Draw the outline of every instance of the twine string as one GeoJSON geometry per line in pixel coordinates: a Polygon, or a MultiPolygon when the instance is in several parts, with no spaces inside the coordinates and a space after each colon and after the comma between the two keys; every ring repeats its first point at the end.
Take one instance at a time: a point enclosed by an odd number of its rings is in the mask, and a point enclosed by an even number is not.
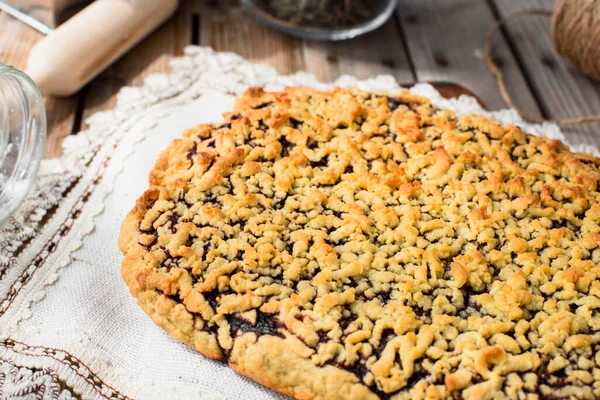
{"type": "Polygon", "coordinates": [[[521,110],[514,102],[506,87],[504,76],[502,72],[492,57],[492,42],[495,35],[506,23],[519,17],[528,15],[543,16],[553,16],[552,11],[546,10],[535,10],[527,10],[516,12],[496,22],[496,23],[489,32],[486,39],[484,53],[486,63],[491,72],[496,78],[499,89],[503,98],[507,105],[516,111],[522,118],[531,122],[540,123],[554,123],[560,125],[576,125],[595,122],[600,122],[600,115],[591,115],[574,118],[560,119],[546,119],[531,115],[521,110]]]}

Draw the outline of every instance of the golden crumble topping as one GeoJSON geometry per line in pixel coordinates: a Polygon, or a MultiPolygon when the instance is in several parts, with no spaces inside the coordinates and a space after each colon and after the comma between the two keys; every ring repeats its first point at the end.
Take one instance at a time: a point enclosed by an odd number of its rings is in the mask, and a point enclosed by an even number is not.
{"type": "Polygon", "coordinates": [[[521,130],[478,115],[457,117],[452,111],[436,109],[428,100],[403,91],[397,96],[353,90],[318,91],[291,87],[278,94],[249,89],[221,124],[200,125],[187,131],[161,154],[150,176],[150,186],[123,223],[119,245],[125,256],[122,271],[130,290],[153,320],[173,335],[212,358],[225,360],[240,373],[296,398],[489,399],[592,399],[600,397],[600,211],[598,186],[600,160],[588,154],[572,153],[562,142],[524,134],[521,130]]]}

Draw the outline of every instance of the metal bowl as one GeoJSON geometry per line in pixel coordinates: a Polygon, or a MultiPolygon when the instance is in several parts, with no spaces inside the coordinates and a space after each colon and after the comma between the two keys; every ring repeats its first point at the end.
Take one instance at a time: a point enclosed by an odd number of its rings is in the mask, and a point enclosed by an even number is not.
{"type": "MultiPolygon", "coordinates": [[[[369,3],[375,6],[372,15],[365,19],[351,25],[337,26],[335,24],[330,27],[321,27],[305,22],[293,22],[286,18],[279,17],[265,7],[265,0],[241,0],[241,4],[246,12],[257,20],[272,28],[293,36],[310,40],[329,41],[334,41],[350,39],[376,29],[384,24],[391,17],[396,5],[396,0],[374,0],[369,3]]],[[[310,0],[297,0],[298,4],[310,2],[310,0]]]]}

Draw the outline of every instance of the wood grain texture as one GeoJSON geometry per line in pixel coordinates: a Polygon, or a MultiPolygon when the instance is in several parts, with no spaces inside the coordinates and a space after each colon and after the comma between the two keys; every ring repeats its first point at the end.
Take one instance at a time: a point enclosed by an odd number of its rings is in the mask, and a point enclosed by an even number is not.
{"type": "MultiPolygon", "coordinates": [[[[570,118],[585,115],[596,114],[600,115],[600,82],[588,77],[570,66],[555,52],[551,38],[551,19],[546,17],[526,16],[510,22],[506,27],[514,47],[535,94],[539,101],[545,116],[552,118],[570,118]]],[[[495,0],[494,3],[500,16],[504,17],[514,12],[526,9],[552,9],[554,1],[550,0],[523,0],[518,2],[511,0],[495,0]]],[[[563,131],[572,143],[593,143],[600,146],[600,123],[595,123],[573,127],[562,127],[563,131]]],[[[508,87],[514,94],[514,84],[508,83],[508,87]]]]}
{"type": "MultiPolygon", "coordinates": [[[[507,0],[399,0],[396,16],[377,31],[349,41],[330,43],[304,41],[286,36],[263,26],[244,14],[236,0],[205,1],[183,0],[175,16],[92,82],[78,95],[60,99],[47,97],[48,133],[46,157],[60,156],[62,138],[80,129],[80,122],[95,112],[113,107],[118,90],[125,85],[141,85],[148,74],[168,72],[171,58],[182,54],[184,46],[193,43],[210,46],[219,51],[233,51],[252,61],[271,65],[284,74],[303,70],[315,74],[321,81],[330,81],[345,73],[365,78],[379,74],[391,74],[403,85],[418,81],[459,82],[470,92],[476,94],[487,107],[493,109],[505,107],[493,78],[482,58],[484,38],[494,21],[494,7],[500,16],[524,8],[550,8],[553,0],[529,0],[518,2],[507,0]]],[[[525,24],[513,23],[506,28],[505,35],[497,35],[494,45],[495,58],[499,60],[507,77],[507,85],[525,111],[550,117],[568,117],[600,111],[600,84],[573,70],[554,53],[549,36],[549,20],[534,17],[525,24]]],[[[7,15],[0,14],[0,60],[24,69],[29,49],[43,36],[7,15]]],[[[599,124],[578,128],[565,128],[573,142],[599,142],[599,124]]],[[[442,85],[446,95],[460,94],[465,90],[449,85],[442,85]]]]}
{"type": "Polygon", "coordinates": [[[320,80],[328,83],[345,74],[356,76],[361,80],[381,74],[394,76],[399,83],[407,85],[415,82],[415,77],[411,68],[407,55],[396,21],[392,19],[378,30],[350,40],[338,42],[325,42],[303,41],[303,49],[306,71],[313,74],[320,80]]]}
{"type": "MultiPolygon", "coordinates": [[[[495,21],[492,13],[486,2],[481,0],[456,0],[450,1],[428,0],[398,0],[397,15],[401,23],[408,49],[419,81],[453,81],[478,94],[485,105],[490,109],[498,109],[506,107],[498,89],[495,79],[487,68],[483,59],[483,47],[486,36],[495,21]]],[[[516,103],[529,113],[536,115],[540,114],[537,104],[504,38],[499,34],[494,42],[494,55],[506,77],[507,83],[515,89],[516,103]]]]}
{"type": "Polygon", "coordinates": [[[236,53],[251,61],[268,65],[274,67],[280,74],[288,74],[305,69],[301,45],[301,41],[272,30],[254,20],[243,12],[237,1],[221,1],[219,2],[209,2],[200,8],[200,32],[199,37],[201,45],[209,46],[218,51],[228,51],[236,53]]]}
{"type": "MultiPolygon", "coordinates": [[[[22,70],[26,67],[29,50],[33,45],[43,37],[40,33],[9,16],[0,11],[0,61],[8,64],[22,70]]],[[[46,112],[47,116],[47,138],[44,156],[46,158],[52,158],[62,155],[62,140],[71,133],[74,119],[74,111],[79,100],[79,94],[65,98],[55,98],[49,97],[45,99],[46,112]]]]}
{"type": "Polygon", "coordinates": [[[118,91],[125,86],[140,86],[148,75],[155,73],[164,73],[170,69],[169,63],[172,58],[182,55],[184,47],[191,43],[191,25],[190,6],[191,0],[185,0],[180,2],[180,6],[175,15],[102,73],[82,90],[83,96],[82,123],[95,112],[112,108],[115,104],[118,91]]]}

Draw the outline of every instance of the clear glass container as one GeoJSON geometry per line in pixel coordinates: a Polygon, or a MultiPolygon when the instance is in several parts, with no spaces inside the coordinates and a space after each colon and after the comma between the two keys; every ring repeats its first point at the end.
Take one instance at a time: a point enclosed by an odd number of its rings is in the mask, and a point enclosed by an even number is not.
{"type": "Polygon", "coordinates": [[[0,224],[4,223],[18,208],[29,192],[33,184],[43,153],[46,137],[46,117],[43,99],[38,89],[31,79],[22,72],[12,67],[0,63],[0,224]]]}
{"type": "Polygon", "coordinates": [[[349,39],[376,29],[385,23],[391,17],[396,5],[396,0],[241,0],[244,9],[257,20],[273,28],[294,36],[314,40],[327,40],[331,41],[349,39]]]}

